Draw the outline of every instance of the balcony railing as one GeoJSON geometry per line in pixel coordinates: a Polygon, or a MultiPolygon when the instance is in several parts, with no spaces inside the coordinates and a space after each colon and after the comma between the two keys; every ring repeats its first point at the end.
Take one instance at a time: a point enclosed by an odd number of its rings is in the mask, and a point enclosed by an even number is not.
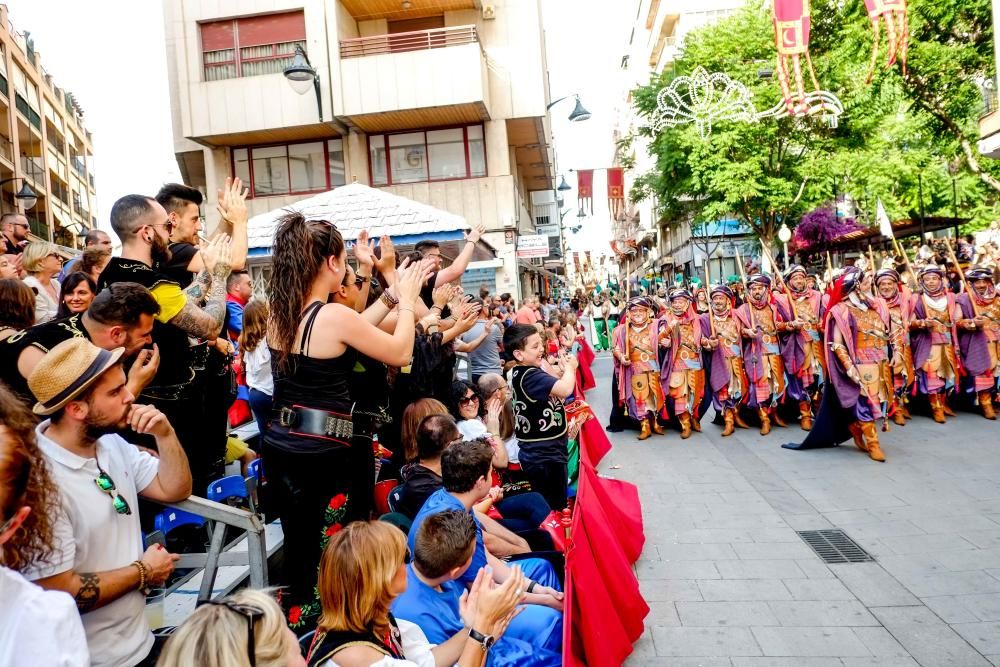
{"type": "Polygon", "coordinates": [[[473,25],[381,35],[343,40],[340,43],[341,58],[348,58],[422,50],[426,50],[479,42],[477,28],[473,25]]]}
{"type": "Polygon", "coordinates": [[[10,162],[13,162],[13,145],[11,140],[5,137],[0,136],[0,156],[10,162]]]}
{"type": "Polygon", "coordinates": [[[51,186],[51,191],[54,196],[64,203],[68,205],[69,201],[69,195],[66,187],[56,181],[52,181],[51,186]]]}
{"type": "Polygon", "coordinates": [[[88,179],[91,189],[95,189],[95,181],[94,176],[91,172],[91,174],[88,174],[88,179]]]}
{"type": "Polygon", "coordinates": [[[86,170],[84,162],[77,156],[73,156],[71,159],[71,163],[75,171],[79,174],[81,178],[86,178],[86,170]]]}
{"type": "Polygon", "coordinates": [[[39,185],[43,185],[44,166],[41,159],[22,155],[21,162],[22,171],[26,176],[39,185]]]}
{"type": "Polygon", "coordinates": [[[38,112],[31,108],[27,101],[18,92],[16,95],[16,108],[36,129],[41,130],[41,117],[38,112]]]}
{"type": "Polygon", "coordinates": [[[38,237],[42,239],[48,240],[49,236],[49,227],[42,219],[38,218],[36,212],[35,216],[29,218],[29,223],[30,231],[38,237]]]}
{"type": "Polygon", "coordinates": [[[9,93],[8,84],[7,78],[1,75],[0,76],[0,91],[5,97],[9,97],[9,93]]]}

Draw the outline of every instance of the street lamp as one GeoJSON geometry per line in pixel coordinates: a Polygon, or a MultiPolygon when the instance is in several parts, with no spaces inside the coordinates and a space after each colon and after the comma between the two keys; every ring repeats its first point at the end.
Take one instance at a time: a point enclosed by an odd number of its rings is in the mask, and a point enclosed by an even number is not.
{"type": "Polygon", "coordinates": [[[37,202],[37,194],[29,187],[24,178],[19,177],[0,180],[0,187],[6,183],[20,181],[25,181],[20,189],[13,197],[22,204],[25,210],[29,210],[35,206],[37,202]]]}
{"type": "Polygon", "coordinates": [[[558,192],[563,192],[571,190],[571,186],[567,182],[564,175],[561,176],[561,181],[557,188],[558,192]]]}
{"type": "Polygon", "coordinates": [[[791,238],[792,234],[791,231],[784,222],[783,222],[777,234],[779,239],[783,244],[784,248],[784,256],[785,270],[787,271],[789,267],[788,246],[788,242],[791,238]]]}
{"type": "Polygon", "coordinates": [[[315,91],[320,121],[323,121],[320,80],[316,70],[312,67],[304,50],[301,46],[296,46],[293,62],[282,71],[284,75],[295,92],[301,95],[307,94],[311,83],[315,91]]]}
{"type": "Polygon", "coordinates": [[[574,109],[569,115],[568,119],[573,122],[588,120],[592,114],[583,107],[578,94],[572,94],[560,98],[547,105],[546,110],[550,109],[556,104],[571,97],[575,98],[576,102],[574,109]]]}

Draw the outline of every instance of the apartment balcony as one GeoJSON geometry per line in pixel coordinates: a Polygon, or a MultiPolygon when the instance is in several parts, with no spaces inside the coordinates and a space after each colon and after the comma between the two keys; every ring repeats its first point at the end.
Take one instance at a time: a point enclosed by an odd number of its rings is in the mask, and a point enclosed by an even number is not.
{"type": "Polygon", "coordinates": [[[479,3],[475,0],[410,0],[404,4],[396,0],[341,0],[341,4],[356,21],[363,21],[381,19],[393,20],[421,18],[431,16],[440,15],[446,11],[476,9],[479,3]]]}
{"type": "Polygon", "coordinates": [[[986,93],[984,97],[984,106],[979,121],[979,136],[978,149],[983,156],[993,158],[1000,158],[1000,107],[996,94],[986,93]]]}
{"type": "Polygon", "coordinates": [[[0,135],[0,158],[3,158],[7,163],[13,164],[13,143],[11,139],[0,135]]]}
{"type": "Polygon", "coordinates": [[[343,97],[342,121],[367,133],[478,122],[490,119],[489,80],[486,61],[475,25],[470,25],[342,40],[340,44],[343,97]]]}
{"type": "Polygon", "coordinates": [[[86,168],[84,163],[81,158],[77,156],[73,156],[71,159],[71,163],[74,169],[81,178],[86,178],[86,168]]]}

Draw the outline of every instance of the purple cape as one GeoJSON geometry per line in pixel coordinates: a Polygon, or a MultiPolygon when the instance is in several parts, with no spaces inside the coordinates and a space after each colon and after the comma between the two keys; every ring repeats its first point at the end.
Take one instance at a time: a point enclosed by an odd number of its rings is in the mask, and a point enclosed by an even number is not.
{"type": "MultiPolygon", "coordinates": [[[[981,328],[973,331],[960,327],[958,331],[959,350],[961,357],[962,364],[970,377],[981,375],[991,370],[987,336],[981,328]]],[[[957,296],[956,302],[961,309],[963,318],[970,319],[975,318],[975,312],[970,297],[966,292],[957,296]]]]}

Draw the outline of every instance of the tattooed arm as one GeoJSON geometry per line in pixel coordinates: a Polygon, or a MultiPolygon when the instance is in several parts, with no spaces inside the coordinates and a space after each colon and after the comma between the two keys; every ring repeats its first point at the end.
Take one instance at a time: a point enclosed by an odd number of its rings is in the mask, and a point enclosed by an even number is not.
{"type": "Polygon", "coordinates": [[[218,337],[225,321],[226,311],[226,279],[229,275],[231,264],[231,248],[227,237],[221,237],[208,245],[203,252],[203,260],[211,276],[211,285],[208,291],[205,305],[201,308],[189,300],[169,322],[190,335],[204,339],[213,340],[218,337]]]}
{"type": "Polygon", "coordinates": [[[208,269],[203,269],[198,274],[190,286],[184,290],[185,294],[196,303],[200,304],[210,289],[212,282],[212,275],[208,269]]]}
{"type": "MultiPolygon", "coordinates": [[[[104,606],[139,588],[141,581],[140,570],[138,564],[132,563],[124,567],[96,573],[80,573],[70,570],[48,577],[36,580],[35,583],[45,589],[63,591],[72,595],[81,614],[85,613],[104,606]]],[[[169,577],[179,556],[169,553],[160,545],[153,544],[144,552],[141,561],[146,569],[145,581],[147,586],[161,585],[169,577]]]]}

